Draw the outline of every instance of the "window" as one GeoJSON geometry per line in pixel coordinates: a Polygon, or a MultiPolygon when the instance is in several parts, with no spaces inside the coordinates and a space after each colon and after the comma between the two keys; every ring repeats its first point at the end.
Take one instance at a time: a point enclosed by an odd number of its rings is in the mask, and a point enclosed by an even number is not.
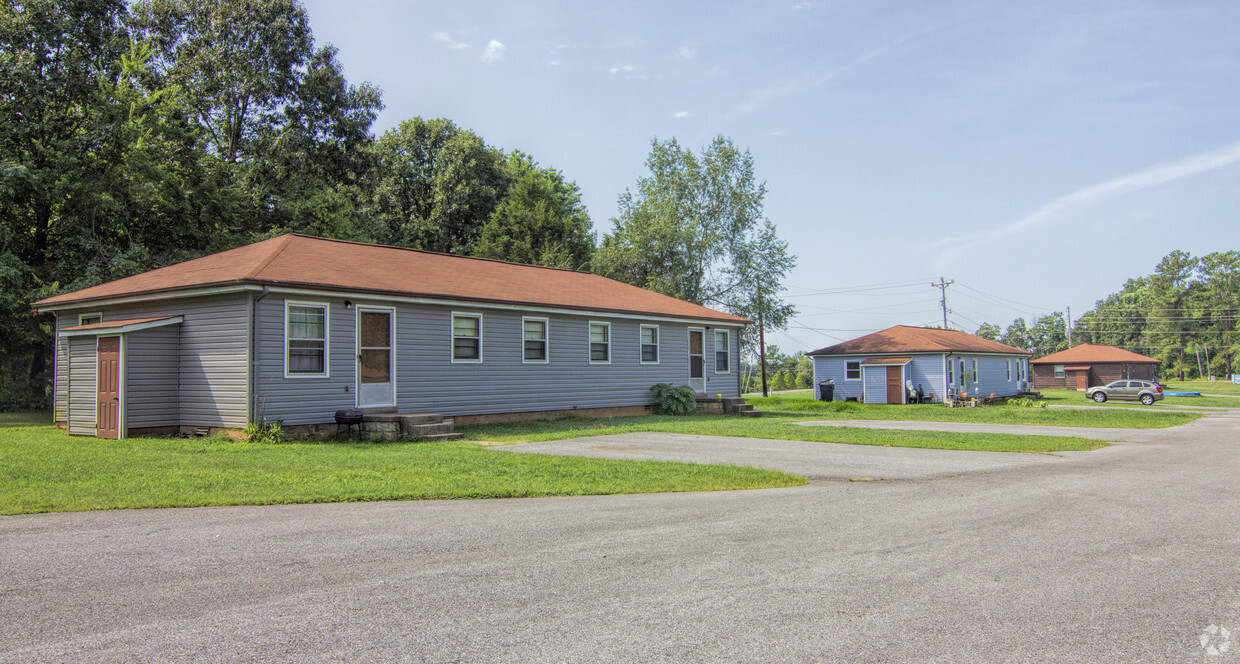
{"type": "Polygon", "coordinates": [[[286,358],[285,371],[286,377],[328,377],[327,357],[328,321],[328,306],[323,304],[299,303],[286,301],[285,310],[285,340],[286,358]]]}
{"type": "Polygon", "coordinates": [[[452,362],[482,362],[481,332],[482,322],[482,315],[472,314],[454,314],[452,316],[452,362]]]}
{"type": "Polygon", "coordinates": [[[1061,378],[1065,377],[1065,371],[1064,369],[1065,365],[1058,365],[1053,365],[1055,378],[1061,378]]]}
{"type": "Polygon", "coordinates": [[[610,363],[610,324],[603,322],[589,322],[589,340],[590,352],[589,359],[590,363],[610,363]]]}
{"type": "Polygon", "coordinates": [[[523,318],[523,362],[530,363],[546,363],[548,359],[547,345],[548,333],[548,320],[536,318],[523,318]]]}
{"type": "Polygon", "coordinates": [[[730,357],[729,340],[729,332],[725,330],[716,330],[714,334],[715,346],[715,373],[727,373],[729,370],[730,357]]]}
{"type": "Polygon", "coordinates": [[[89,314],[80,314],[79,317],[78,325],[88,325],[102,322],[102,313],[91,313],[89,314]]]}
{"type": "Polygon", "coordinates": [[[975,357],[972,361],[972,365],[971,380],[975,383],[977,382],[979,377],[978,368],[978,361],[975,357]]]}
{"type": "Polygon", "coordinates": [[[646,364],[657,364],[659,361],[659,330],[658,326],[652,325],[640,325],[640,347],[641,363],[646,364]]]}
{"type": "Polygon", "coordinates": [[[947,382],[950,386],[955,384],[953,369],[954,369],[954,362],[948,359],[946,368],[947,374],[947,382]]]}
{"type": "Polygon", "coordinates": [[[861,370],[860,361],[848,361],[846,364],[846,371],[845,380],[861,380],[861,370]]]}
{"type": "Polygon", "coordinates": [[[1012,368],[1013,360],[1009,360],[1005,363],[1006,365],[1006,370],[1007,380],[1009,383],[1012,379],[1012,368]]]}

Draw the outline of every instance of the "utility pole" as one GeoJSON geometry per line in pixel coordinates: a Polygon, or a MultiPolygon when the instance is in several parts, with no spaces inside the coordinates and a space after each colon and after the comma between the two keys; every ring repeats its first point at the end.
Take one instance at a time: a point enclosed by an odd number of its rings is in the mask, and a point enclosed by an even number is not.
{"type": "Polygon", "coordinates": [[[1067,319],[1066,330],[1068,346],[1070,349],[1073,345],[1072,340],[1072,328],[1073,326],[1071,313],[1070,306],[1066,307],[1067,315],[1067,319]]]}
{"type": "Polygon", "coordinates": [[[760,351],[759,356],[761,371],[761,384],[763,397],[769,396],[767,386],[767,373],[765,363],[765,347],[763,317],[763,302],[760,288],[758,294],[758,308],[759,340],[760,351]]]}
{"type": "Polygon", "coordinates": [[[943,313],[943,328],[948,330],[947,316],[946,293],[946,287],[954,283],[954,280],[945,280],[940,276],[940,283],[932,283],[931,286],[940,288],[941,292],[941,302],[943,313]]]}

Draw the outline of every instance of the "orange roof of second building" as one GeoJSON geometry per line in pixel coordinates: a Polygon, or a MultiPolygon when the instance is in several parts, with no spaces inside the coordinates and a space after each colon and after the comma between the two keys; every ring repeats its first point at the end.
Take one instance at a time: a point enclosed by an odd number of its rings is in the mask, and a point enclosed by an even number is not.
{"type": "Polygon", "coordinates": [[[955,352],[1017,354],[1030,355],[1028,351],[960,331],[936,328],[925,328],[899,325],[845,342],[810,352],[808,355],[830,355],[931,352],[955,352]]]}
{"type": "Polygon", "coordinates": [[[1159,360],[1113,346],[1088,344],[1083,344],[1031,361],[1038,364],[1080,364],[1113,362],[1128,363],[1158,363],[1159,360]]]}
{"type": "Polygon", "coordinates": [[[749,320],[590,273],[300,235],[288,234],[36,302],[34,307],[51,309],[61,305],[143,294],[172,292],[196,288],[236,285],[263,285],[484,302],[508,303],[532,306],[630,313],[746,324],[749,320]]]}

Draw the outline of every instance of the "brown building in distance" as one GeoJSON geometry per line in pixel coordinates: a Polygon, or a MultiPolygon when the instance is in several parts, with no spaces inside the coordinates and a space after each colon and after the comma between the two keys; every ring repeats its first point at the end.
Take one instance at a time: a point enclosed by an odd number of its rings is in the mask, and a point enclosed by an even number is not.
{"type": "Polygon", "coordinates": [[[1113,381],[1123,379],[1156,380],[1159,360],[1112,346],[1082,344],[1054,354],[1030,361],[1033,384],[1036,389],[1072,389],[1083,391],[1092,386],[1104,385],[1113,381]]]}

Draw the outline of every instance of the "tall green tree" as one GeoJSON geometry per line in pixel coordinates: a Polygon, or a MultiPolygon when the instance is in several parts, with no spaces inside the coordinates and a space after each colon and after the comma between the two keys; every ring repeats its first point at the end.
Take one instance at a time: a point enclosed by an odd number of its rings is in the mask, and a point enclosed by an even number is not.
{"type": "MultiPolygon", "coordinates": [[[[626,191],[620,196],[618,217],[596,253],[592,268],[599,274],[699,304],[721,308],[756,320],[760,314],[765,327],[784,328],[795,309],[779,297],[784,277],[796,260],[763,213],[765,185],[756,180],[752,154],[738,150],[730,140],[720,135],[698,153],[681,146],[676,140],[653,140],[646,164],[650,174],[638,180],[636,191],[626,191]]],[[[747,330],[741,341],[750,352],[755,351],[756,331],[747,330]]]]}
{"type": "Polygon", "coordinates": [[[126,8],[122,1],[73,2],[50,0],[5,0],[0,6],[0,118],[0,223],[0,371],[0,407],[38,407],[46,403],[47,359],[50,343],[46,321],[31,318],[28,304],[44,293],[54,292],[64,254],[88,244],[75,240],[72,246],[63,241],[81,233],[83,219],[62,217],[63,206],[74,201],[78,180],[84,173],[81,157],[93,153],[99,141],[96,110],[102,85],[120,75],[120,55],[127,40],[123,23],[126,8]]]}
{"type": "Polygon", "coordinates": [[[505,167],[511,182],[502,201],[482,227],[473,255],[536,265],[576,269],[587,268],[594,252],[595,241],[589,216],[580,198],[580,191],[574,182],[567,181],[558,170],[541,168],[527,155],[516,152],[507,157],[505,167]]]}
{"type": "Polygon", "coordinates": [[[994,341],[998,341],[1001,334],[1001,329],[996,325],[989,323],[982,323],[974,334],[978,337],[994,341]]]}
{"type": "Polygon", "coordinates": [[[1015,318],[1007,328],[999,340],[1001,343],[1018,348],[1028,350],[1030,345],[1029,333],[1026,322],[1023,318],[1015,318]]]}
{"type": "Polygon", "coordinates": [[[377,221],[380,241],[389,244],[449,253],[472,255],[485,224],[499,205],[509,185],[503,153],[486,145],[479,136],[445,119],[424,120],[415,116],[385,133],[376,141],[376,188],[371,210],[377,221]]]}
{"type": "Polygon", "coordinates": [[[1033,353],[1035,358],[1042,357],[1064,350],[1068,347],[1066,322],[1064,315],[1060,312],[1056,312],[1039,317],[1028,331],[1028,346],[1023,347],[1033,353]]]}

